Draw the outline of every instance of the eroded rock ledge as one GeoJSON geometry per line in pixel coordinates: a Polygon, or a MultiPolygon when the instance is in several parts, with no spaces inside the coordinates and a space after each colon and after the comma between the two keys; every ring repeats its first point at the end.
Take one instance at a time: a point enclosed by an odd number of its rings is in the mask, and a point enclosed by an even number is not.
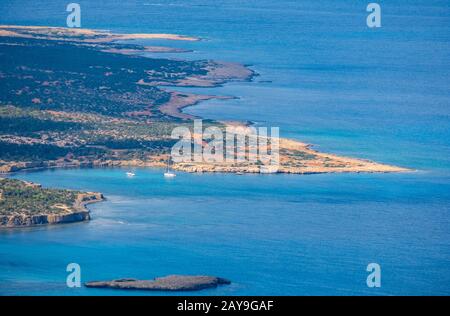
{"type": "Polygon", "coordinates": [[[106,288],[128,290],[137,290],[160,291],[195,291],[210,288],[214,288],[220,285],[232,284],[229,280],[223,278],[210,276],[196,276],[174,275],[164,277],[156,278],[153,280],[140,280],[127,278],[108,281],[96,281],[88,282],[84,285],[89,288],[106,288]]]}
{"type": "Polygon", "coordinates": [[[58,224],[76,222],[85,221],[90,219],[89,211],[85,211],[75,212],[67,214],[56,215],[52,214],[26,215],[0,216],[0,227],[27,227],[41,225],[58,224]]]}

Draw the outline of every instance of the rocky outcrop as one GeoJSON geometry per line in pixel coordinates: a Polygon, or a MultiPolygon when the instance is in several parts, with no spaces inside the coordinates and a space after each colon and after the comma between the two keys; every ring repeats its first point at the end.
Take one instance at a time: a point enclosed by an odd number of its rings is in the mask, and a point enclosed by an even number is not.
{"type": "Polygon", "coordinates": [[[229,280],[223,278],[208,276],[194,276],[173,275],[169,276],[163,277],[152,280],[122,279],[120,279],[109,281],[97,281],[87,282],[84,286],[91,288],[105,288],[129,290],[167,291],[195,291],[210,288],[214,288],[219,285],[230,284],[229,280]]]}
{"type": "Polygon", "coordinates": [[[99,202],[104,200],[104,198],[103,194],[95,192],[90,192],[86,193],[82,193],[78,195],[77,199],[74,204],[74,208],[80,211],[85,211],[86,207],[86,205],[93,203],[99,202]]]}

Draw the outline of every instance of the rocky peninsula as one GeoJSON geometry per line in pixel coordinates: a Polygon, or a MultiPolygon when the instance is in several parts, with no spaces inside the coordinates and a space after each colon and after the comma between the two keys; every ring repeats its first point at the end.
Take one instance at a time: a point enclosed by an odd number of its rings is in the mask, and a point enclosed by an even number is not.
{"type": "MultiPolygon", "coordinates": [[[[198,41],[195,37],[170,34],[116,34],[103,30],[72,29],[56,27],[18,26],[2,25],[0,29],[0,50],[3,60],[0,66],[0,78],[3,83],[0,87],[0,173],[9,173],[24,170],[44,168],[75,167],[133,166],[164,167],[175,141],[171,136],[173,128],[182,126],[192,129],[194,116],[182,112],[183,108],[214,98],[228,99],[234,96],[203,95],[168,90],[164,87],[212,87],[236,80],[251,80],[257,74],[245,65],[213,60],[189,60],[153,58],[151,52],[180,52],[169,48],[137,45],[123,40],[144,39],[163,39],[183,41],[198,41]]],[[[318,152],[308,144],[281,138],[279,149],[280,158],[277,172],[301,174],[355,172],[403,172],[409,169],[365,160],[318,152]]],[[[199,172],[267,173],[257,160],[253,162],[202,162],[174,163],[173,168],[180,171],[199,172]]],[[[225,130],[230,123],[205,121],[204,127],[213,126],[225,130]]]]}
{"type": "Polygon", "coordinates": [[[38,184],[12,179],[0,179],[0,228],[9,228],[26,227],[46,225],[70,223],[90,220],[90,214],[86,207],[88,204],[103,201],[103,194],[91,192],[82,192],[69,190],[49,189],[43,188],[38,184]]]}

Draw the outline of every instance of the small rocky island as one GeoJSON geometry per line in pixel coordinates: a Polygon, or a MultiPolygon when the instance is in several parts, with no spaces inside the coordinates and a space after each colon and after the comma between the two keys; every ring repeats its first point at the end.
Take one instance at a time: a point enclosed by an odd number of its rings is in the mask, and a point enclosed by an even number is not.
{"type": "Polygon", "coordinates": [[[140,280],[127,278],[125,279],[120,279],[109,281],[98,281],[88,282],[84,285],[89,288],[104,288],[128,290],[137,290],[160,291],[195,291],[210,288],[214,288],[220,285],[232,284],[229,280],[223,278],[210,276],[196,276],[174,275],[164,277],[156,278],[153,280],[140,280]]]}
{"type": "Polygon", "coordinates": [[[13,179],[6,179],[0,179],[0,228],[17,227],[25,227],[76,222],[89,220],[90,216],[89,211],[85,208],[87,204],[98,202],[104,199],[102,194],[91,192],[82,192],[70,190],[52,189],[42,188],[39,184],[13,179]]]}

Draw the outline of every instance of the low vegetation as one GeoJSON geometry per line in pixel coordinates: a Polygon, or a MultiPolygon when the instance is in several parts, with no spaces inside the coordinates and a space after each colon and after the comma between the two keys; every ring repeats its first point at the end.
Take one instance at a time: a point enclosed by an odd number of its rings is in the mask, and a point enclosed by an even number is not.
{"type": "Polygon", "coordinates": [[[51,189],[45,189],[38,185],[14,179],[0,179],[0,215],[5,215],[7,216],[17,214],[25,215],[48,214],[55,214],[60,213],[62,209],[74,211],[74,204],[78,195],[81,192],[67,190],[51,189]]]}

